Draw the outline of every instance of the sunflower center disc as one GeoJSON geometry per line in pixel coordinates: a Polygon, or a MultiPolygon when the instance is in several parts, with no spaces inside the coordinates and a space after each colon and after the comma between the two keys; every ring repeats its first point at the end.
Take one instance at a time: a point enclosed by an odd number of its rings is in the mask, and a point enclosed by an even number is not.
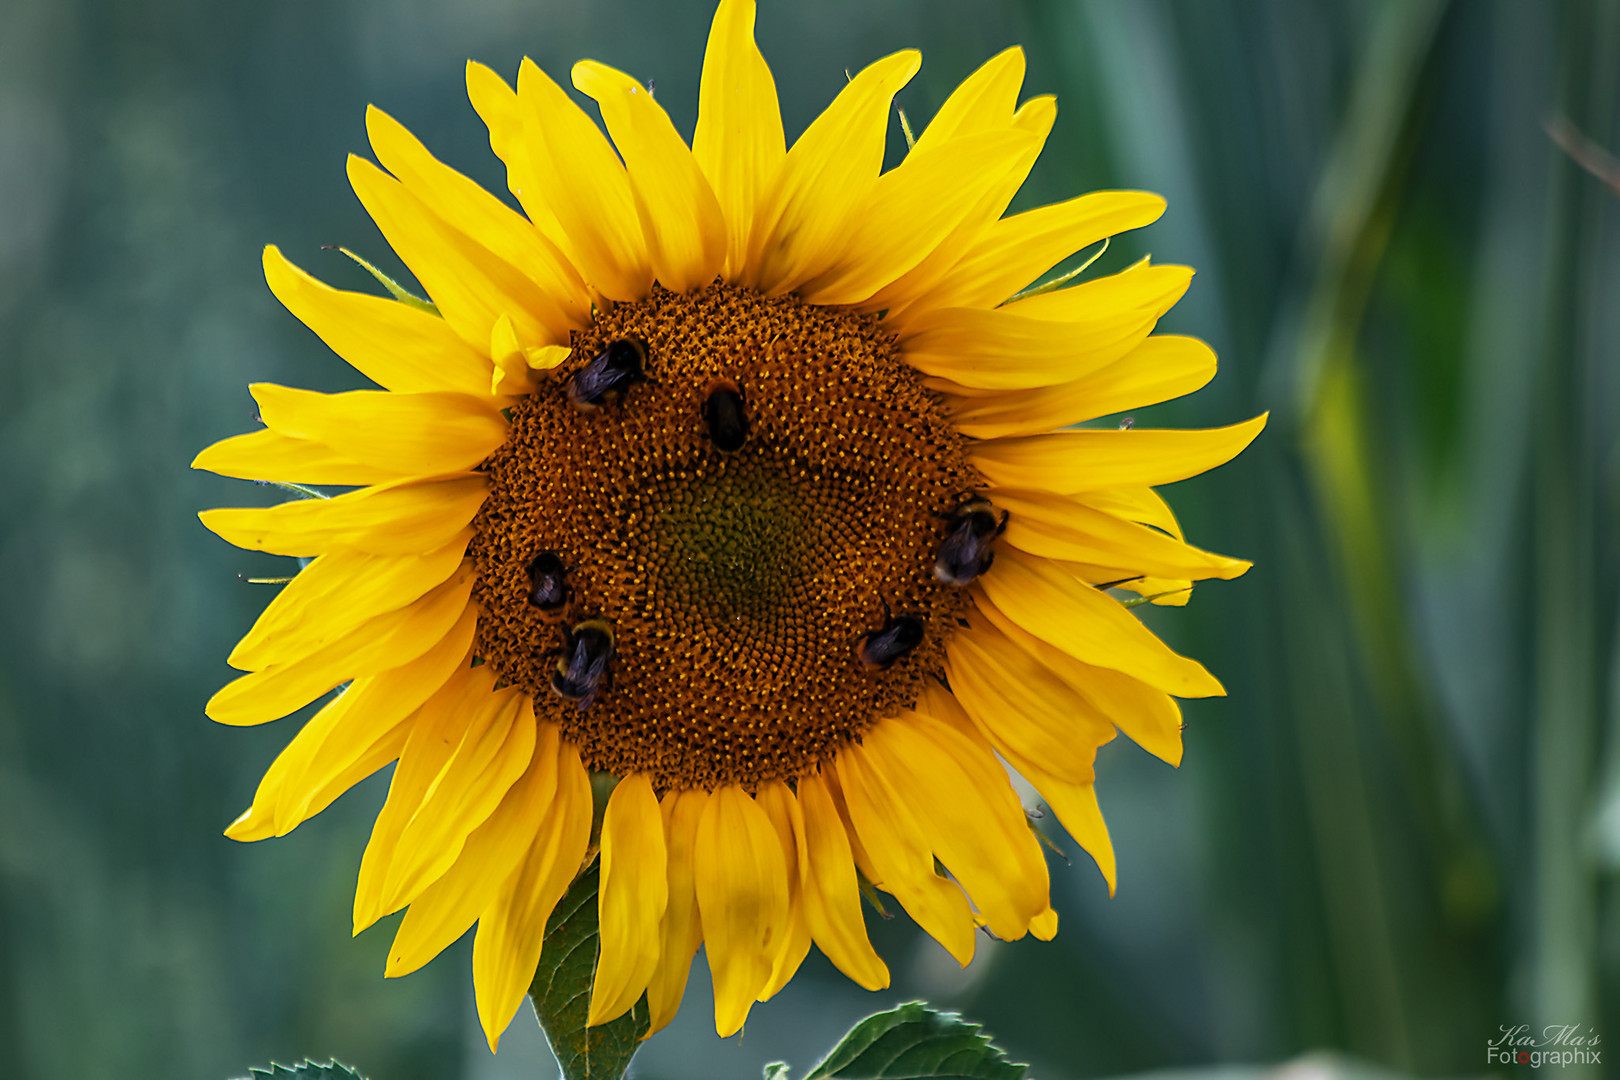
{"type": "Polygon", "coordinates": [[[621,305],[575,337],[573,354],[554,381],[512,406],[510,440],[486,462],[492,492],[477,520],[470,552],[477,566],[478,653],[508,681],[532,693],[537,715],[558,721],[589,767],[618,774],[646,771],[661,790],[794,778],[832,756],[877,719],[914,704],[923,680],[941,671],[943,644],[968,604],[963,591],[936,583],[931,572],[947,515],[977,481],[960,436],[872,318],[716,285],[685,296],[656,288],[645,301],[621,305]],[[586,710],[550,691],[564,628],[594,617],[608,620],[616,633],[609,679],[586,710]],[[560,380],[590,362],[610,341],[629,336],[648,344],[647,379],[598,412],[582,413],[570,405],[560,380]],[[737,452],[721,452],[710,439],[702,405],[717,379],[735,383],[745,402],[750,434],[737,452]],[[925,626],[924,642],[885,671],[866,669],[856,657],[861,636],[882,628],[889,615],[918,618],[925,626]],[[567,567],[568,602],[548,613],[528,603],[528,564],[548,550],[567,567]]]}

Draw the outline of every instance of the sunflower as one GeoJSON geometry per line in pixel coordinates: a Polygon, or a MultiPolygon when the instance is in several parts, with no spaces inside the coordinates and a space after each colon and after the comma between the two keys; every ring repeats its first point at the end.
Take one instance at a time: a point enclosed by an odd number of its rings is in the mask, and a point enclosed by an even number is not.
{"type": "Polygon", "coordinates": [[[477,924],[472,963],[479,1016],[492,1045],[517,1010],[536,968],[548,916],[575,876],[599,859],[600,952],[588,1011],[592,1025],[621,1016],[646,993],[654,1031],[674,1016],[700,943],[714,977],[716,1030],[727,1036],[792,977],[813,943],[858,985],[877,990],[890,980],[862,922],[862,884],[882,889],[964,965],[982,928],[1003,939],[1055,934],[1044,855],[1007,771],[1027,777],[1113,887],[1114,856],[1093,790],[1095,751],[1119,730],[1172,765],[1181,757],[1179,698],[1223,693],[1206,669],[1161,644],[1129,607],[1185,603],[1193,580],[1237,577],[1249,564],[1193,548],[1154,489],[1232,459],[1265,421],[1197,432],[1070,426],[1195,391],[1215,373],[1212,350],[1192,338],[1150,334],[1189,285],[1191,269],[1147,263],[1065,287],[1026,288],[1072,254],[1161,215],[1158,195],[1113,190],[1004,217],[1056,117],[1051,97],[1018,102],[1025,61],[1016,47],[993,58],[955,90],[897,167],[882,170],[892,97],[920,68],[916,51],[898,52],[860,71],[789,149],[748,0],[721,0],[706,50],[696,131],[689,147],[646,85],[592,60],[574,66],[572,84],[597,103],[608,137],[559,85],[525,59],[515,89],[485,66],[468,65],[467,87],[523,214],[437,160],[397,122],[373,107],[366,122],[377,164],[350,157],[351,186],[430,299],[333,290],[267,248],[264,273],[281,303],[380,389],[331,394],[254,384],[264,429],[216,443],[193,464],[229,477],[353,489],[268,507],[205,510],[203,524],[236,546],[308,559],[228,657],[244,674],[210,700],[207,715],[224,724],[255,725],[291,714],[340,686],[277,758],[228,836],[245,841],[287,834],[365,776],[396,763],[358,875],[355,932],[403,908],[386,974],[412,972],[477,924]]]}

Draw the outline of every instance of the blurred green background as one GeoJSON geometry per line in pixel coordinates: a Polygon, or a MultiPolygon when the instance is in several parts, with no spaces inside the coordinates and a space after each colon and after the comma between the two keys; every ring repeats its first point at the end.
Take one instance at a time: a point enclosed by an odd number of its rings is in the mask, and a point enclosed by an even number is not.
{"type": "MultiPolygon", "coordinates": [[[[919,995],[985,1021],[1012,1053],[1047,1078],[1281,1062],[1324,1049],[1412,1075],[1479,1074],[1501,1025],[1576,1024],[1620,1037],[1620,737],[1615,525],[1620,379],[1620,216],[1617,195],[1555,147],[1543,124],[1559,115],[1603,146],[1620,146],[1620,4],[1529,0],[1025,0],[833,0],[792,5],[764,2],[758,37],[778,79],[790,139],[863,64],[904,45],[922,46],[927,64],[899,102],[920,123],[977,63],[1012,42],[1029,51],[1028,94],[1057,92],[1061,116],[1019,207],[1102,187],[1153,188],[1171,200],[1163,222],[1113,245],[1099,271],[1146,254],[1199,268],[1192,292],[1163,325],[1211,341],[1224,373],[1198,396],[1140,414],[1138,423],[1213,426],[1272,409],[1271,428],[1237,463],[1167,491],[1196,543],[1256,561],[1247,578],[1201,586],[1189,609],[1152,612],[1153,625],[1227,681],[1229,699],[1188,703],[1186,764],[1174,771],[1120,740],[1101,755],[1099,789],[1119,849],[1119,895],[1112,901],[1088,859],[1054,863],[1055,943],[988,943],[965,973],[901,919],[873,927],[897,984],[882,996],[857,990],[818,957],[730,1043],[714,1040],[701,964],[679,1020],[637,1058],[641,1078],[757,1077],[762,1062],[786,1057],[801,1073],[860,1015],[919,995]]],[[[269,595],[236,577],[275,571],[276,560],[231,549],[198,526],[195,509],[261,499],[249,486],[187,471],[198,448],[251,426],[250,379],[337,390],[360,382],[272,300],[259,275],[264,242],[342,287],[373,287],[330,243],[398,267],[344,183],[343,155],[364,150],[363,106],[381,104],[445,158],[504,195],[504,180],[462,89],[463,61],[475,56],[511,76],[525,53],[557,75],[586,55],[656,80],[660,101],[691,131],[708,0],[275,0],[0,0],[0,1075],[23,1079],[234,1076],[268,1060],[336,1054],[379,1080],[553,1076],[537,1030],[522,1016],[491,1058],[471,1013],[468,941],[403,981],[380,978],[392,922],[349,940],[350,893],[382,775],[285,840],[245,847],[220,836],[298,720],[242,731],[209,724],[201,704],[229,676],[223,657],[269,595]]]]}

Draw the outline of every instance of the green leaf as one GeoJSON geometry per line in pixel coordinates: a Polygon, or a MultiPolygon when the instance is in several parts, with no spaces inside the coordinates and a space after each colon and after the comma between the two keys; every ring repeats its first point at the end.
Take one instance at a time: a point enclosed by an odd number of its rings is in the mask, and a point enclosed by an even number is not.
{"type": "Polygon", "coordinates": [[[251,1068],[248,1080],[256,1080],[261,1077],[276,1080],[365,1080],[362,1076],[353,1069],[334,1060],[323,1063],[308,1060],[293,1066],[272,1063],[268,1069],[251,1068]]]}
{"type": "Polygon", "coordinates": [[[540,962],[529,992],[539,1019],[566,1080],[619,1080],[651,1025],[645,996],[625,1015],[603,1025],[586,1028],[591,988],[599,950],[597,902],[600,864],[594,864],[574,881],[549,918],[540,962]]]}
{"type": "Polygon", "coordinates": [[[771,1062],[764,1066],[762,1080],[790,1080],[789,1065],[785,1062],[771,1062]]]}
{"type": "Polygon", "coordinates": [[[875,1015],[862,1020],[805,1080],[986,1080],[1022,1080],[1027,1066],[1011,1063],[981,1030],[980,1025],[965,1021],[958,1014],[938,1012],[918,1001],[875,1015]]]}

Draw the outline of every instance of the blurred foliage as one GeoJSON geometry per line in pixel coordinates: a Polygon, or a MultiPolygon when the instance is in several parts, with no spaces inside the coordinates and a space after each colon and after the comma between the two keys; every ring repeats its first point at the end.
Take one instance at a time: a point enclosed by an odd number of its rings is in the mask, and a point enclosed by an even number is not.
{"type": "MultiPolygon", "coordinates": [[[[1190,607],[1146,616],[1227,682],[1230,698],[1189,703],[1186,764],[1172,771],[1121,741],[1102,754],[1099,789],[1120,853],[1116,900],[1082,858],[1053,874],[1064,930],[1052,944],[989,942],[965,973],[899,918],[873,928],[897,975],[893,992],[868,996],[817,960],[735,1040],[714,1040],[701,964],[680,1018],[637,1057],[641,1077],[755,1077],[769,1060],[812,1061],[861,1015],[920,996],[984,1022],[1034,1076],[1073,1077],[1287,1059],[1323,1047],[1409,1074],[1477,1073],[1500,1024],[1581,1024],[1612,1032],[1620,993],[1620,656],[1616,656],[1616,441],[1620,394],[1620,223],[1615,194],[1558,149],[1543,130],[1553,117],[1608,151],[1619,147],[1620,4],[1591,0],[1006,0],[844,0],[786,5],[764,2],[758,33],[780,83],[790,136],[833,96],[848,70],[904,45],[922,46],[928,66],[899,101],[920,122],[980,60],[1017,41],[1029,51],[1028,93],[1058,93],[1062,114],[1020,207],[1112,185],[1163,191],[1172,208],[1161,224],[1115,243],[1095,273],[1146,253],[1200,269],[1191,293],[1163,325],[1212,342],[1225,370],[1207,391],[1138,416],[1138,423],[1211,426],[1272,409],[1272,427],[1237,463],[1168,491],[1196,542],[1256,561],[1247,578],[1202,586],[1190,607]]],[[[249,1062],[335,1055],[380,1080],[547,1075],[544,1045],[525,1015],[491,1058],[472,1016],[467,942],[403,981],[380,978],[390,926],[347,940],[352,880],[382,777],[283,841],[246,847],[220,837],[297,721],[235,731],[208,724],[200,705],[228,676],[222,658],[268,596],[236,577],[274,574],[276,559],[232,550],[200,529],[193,510],[256,498],[249,487],[186,470],[196,449],[250,426],[249,379],[342,390],[356,378],[275,304],[259,277],[259,246],[270,241],[336,284],[369,288],[364,272],[319,245],[339,242],[400,271],[342,181],[343,154],[364,151],[363,106],[376,101],[493,191],[505,187],[460,83],[468,56],[511,74],[525,52],[556,73],[590,55],[655,81],[678,124],[691,130],[707,1],[365,0],[222,4],[193,0],[7,0],[0,12],[0,896],[0,1038],[8,1077],[231,1076],[249,1062]]]]}

